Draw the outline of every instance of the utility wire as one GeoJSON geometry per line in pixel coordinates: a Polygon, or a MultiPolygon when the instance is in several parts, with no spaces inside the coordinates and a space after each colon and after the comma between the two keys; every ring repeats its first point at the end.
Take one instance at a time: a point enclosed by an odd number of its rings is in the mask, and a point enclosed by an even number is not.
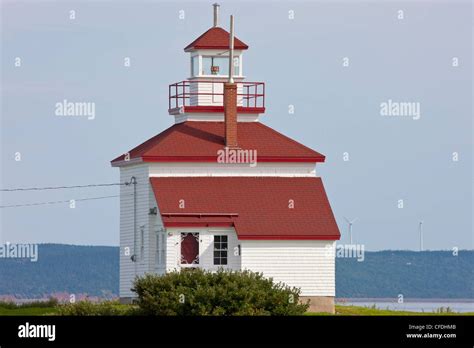
{"type": "Polygon", "coordinates": [[[48,205],[65,203],[69,203],[72,201],[76,202],[81,201],[87,201],[104,199],[120,197],[120,195],[112,195],[110,196],[103,196],[86,198],[57,201],[44,202],[32,203],[24,204],[10,205],[0,206],[0,208],[7,208],[22,207],[33,206],[48,205]]]}
{"type": "Polygon", "coordinates": [[[0,189],[1,192],[26,191],[32,191],[47,190],[68,189],[78,188],[97,187],[116,186],[125,185],[129,185],[129,183],[106,183],[104,184],[91,184],[85,185],[63,186],[41,187],[20,188],[4,189],[0,189]]]}

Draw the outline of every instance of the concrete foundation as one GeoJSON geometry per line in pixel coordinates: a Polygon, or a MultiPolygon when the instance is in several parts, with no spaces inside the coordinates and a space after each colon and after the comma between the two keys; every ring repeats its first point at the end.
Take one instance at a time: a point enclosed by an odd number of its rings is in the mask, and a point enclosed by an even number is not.
{"type": "Polygon", "coordinates": [[[119,300],[120,303],[123,304],[132,304],[135,299],[136,298],[128,297],[120,297],[119,300]]]}
{"type": "MultiPolygon", "coordinates": [[[[310,296],[300,296],[299,300],[303,303],[307,303],[309,299],[309,305],[308,312],[321,312],[335,314],[335,302],[334,297],[310,296]]],[[[120,297],[119,302],[122,304],[131,304],[137,299],[130,297],[120,297]]]]}
{"type": "Polygon", "coordinates": [[[334,314],[335,312],[335,302],[334,297],[312,296],[300,296],[299,300],[303,303],[307,303],[309,299],[309,306],[308,311],[311,312],[321,312],[334,314]]]}

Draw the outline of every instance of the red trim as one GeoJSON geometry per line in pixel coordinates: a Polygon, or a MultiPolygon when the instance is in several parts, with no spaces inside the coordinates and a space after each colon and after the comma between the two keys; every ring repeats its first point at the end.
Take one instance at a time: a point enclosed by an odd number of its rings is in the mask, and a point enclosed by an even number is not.
{"type": "Polygon", "coordinates": [[[165,227],[232,227],[234,226],[233,222],[168,222],[164,221],[165,227]]]}
{"type": "Polygon", "coordinates": [[[239,235],[238,238],[240,240],[339,240],[341,236],[327,235],[308,236],[302,235],[287,235],[289,236],[283,235],[257,235],[245,236],[239,235]]]}
{"type": "MultiPolygon", "coordinates": [[[[229,46],[213,46],[198,45],[198,46],[187,47],[183,50],[187,51],[192,50],[211,49],[209,50],[223,49],[228,50],[229,48],[229,46]]],[[[248,48],[248,46],[244,47],[245,46],[241,46],[233,49],[238,50],[247,50],[248,48]]]]}
{"type": "MultiPolygon", "coordinates": [[[[168,109],[168,113],[172,115],[177,115],[181,113],[224,113],[224,106],[182,106],[181,108],[177,107],[178,108],[172,108],[168,109]]],[[[237,112],[241,114],[261,114],[265,113],[265,107],[237,107],[237,112]]]]}
{"type": "MultiPolygon", "coordinates": [[[[182,107],[185,112],[186,108],[190,112],[224,112],[223,102],[218,105],[191,105],[191,98],[194,96],[218,96],[223,98],[224,94],[223,89],[221,93],[213,92],[194,91],[191,86],[198,83],[215,84],[222,84],[224,87],[225,81],[193,80],[183,80],[169,85],[169,110],[174,113],[182,107]]],[[[265,108],[265,82],[246,82],[235,82],[241,89],[241,93],[237,93],[238,98],[242,98],[242,104],[238,108],[237,112],[245,112],[260,113],[264,112],[265,108]]]]}
{"type": "MultiPolygon", "coordinates": [[[[294,236],[290,235],[287,236],[283,235],[256,235],[242,236],[237,233],[238,239],[241,240],[338,240],[341,238],[339,236],[329,235],[305,236],[298,235],[294,236]]],[[[234,224],[231,222],[164,222],[165,227],[187,227],[191,228],[196,227],[234,227],[234,224]]]]}
{"type": "Polygon", "coordinates": [[[161,213],[161,216],[168,217],[200,217],[198,218],[205,217],[238,217],[239,213],[161,213]]]}
{"type": "MultiPolygon", "coordinates": [[[[142,156],[143,162],[217,162],[217,156],[153,156],[142,156]]],[[[325,161],[325,157],[267,157],[257,157],[257,163],[260,162],[304,162],[308,163],[323,162],[325,161]]]]}

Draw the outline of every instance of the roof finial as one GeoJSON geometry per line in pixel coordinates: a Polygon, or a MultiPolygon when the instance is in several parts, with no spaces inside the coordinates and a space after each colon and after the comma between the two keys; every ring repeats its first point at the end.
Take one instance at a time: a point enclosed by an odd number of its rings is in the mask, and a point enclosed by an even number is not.
{"type": "Polygon", "coordinates": [[[233,76],[233,70],[234,50],[234,19],[232,14],[230,17],[230,24],[229,45],[229,78],[228,82],[230,83],[234,83],[233,76]]]}
{"type": "Polygon", "coordinates": [[[213,19],[213,25],[214,27],[218,27],[219,23],[219,9],[220,5],[218,3],[214,3],[213,5],[214,9],[213,14],[214,14],[213,19]]]}

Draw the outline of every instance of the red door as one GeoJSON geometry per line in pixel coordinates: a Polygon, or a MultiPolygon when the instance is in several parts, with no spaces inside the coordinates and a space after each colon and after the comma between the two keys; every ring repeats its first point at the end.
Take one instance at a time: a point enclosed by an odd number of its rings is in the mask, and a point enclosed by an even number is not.
{"type": "Polygon", "coordinates": [[[199,233],[181,233],[181,264],[195,264],[195,265],[199,264],[199,233]]]}

